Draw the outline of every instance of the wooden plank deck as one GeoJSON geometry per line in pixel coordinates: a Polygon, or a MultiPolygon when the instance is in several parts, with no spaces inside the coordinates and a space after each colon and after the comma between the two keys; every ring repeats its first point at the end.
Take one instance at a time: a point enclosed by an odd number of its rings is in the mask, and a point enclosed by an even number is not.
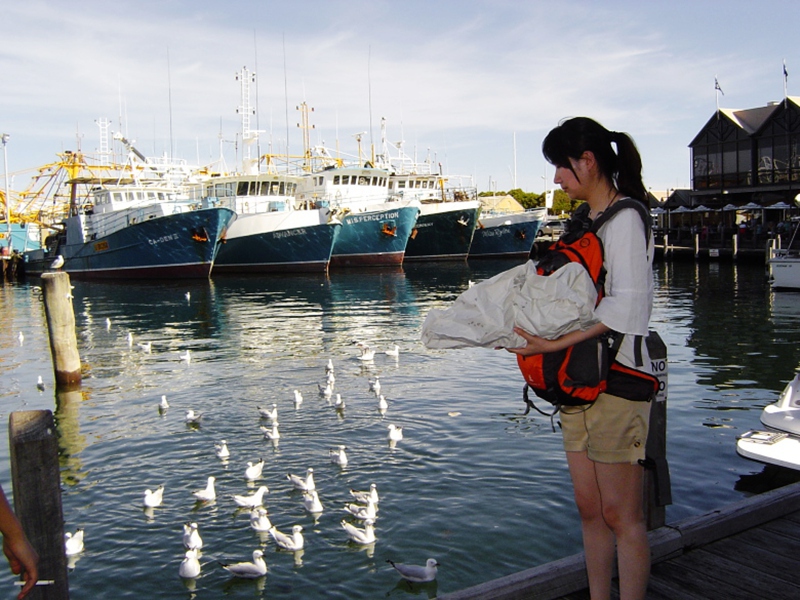
{"type": "MultiPolygon", "coordinates": [[[[719,598],[730,600],[760,600],[764,598],[800,598],[800,571],[797,560],[800,555],[800,483],[796,483],[745,499],[718,510],[654,530],[649,534],[653,564],[647,598],[655,600],[705,600],[719,598]]],[[[438,596],[442,600],[589,600],[583,553],[450,594],[438,596]]],[[[618,598],[616,588],[613,597],[618,598]]]]}

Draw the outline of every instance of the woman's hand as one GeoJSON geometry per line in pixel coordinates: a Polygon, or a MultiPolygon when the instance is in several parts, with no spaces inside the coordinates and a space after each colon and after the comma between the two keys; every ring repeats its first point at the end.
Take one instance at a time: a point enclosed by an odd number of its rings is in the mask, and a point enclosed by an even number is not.
{"type": "Polygon", "coordinates": [[[550,352],[558,349],[553,347],[553,341],[534,335],[518,327],[514,327],[513,331],[522,337],[526,340],[526,345],[521,347],[513,348],[507,348],[507,351],[513,353],[524,356],[528,356],[550,352]]]}

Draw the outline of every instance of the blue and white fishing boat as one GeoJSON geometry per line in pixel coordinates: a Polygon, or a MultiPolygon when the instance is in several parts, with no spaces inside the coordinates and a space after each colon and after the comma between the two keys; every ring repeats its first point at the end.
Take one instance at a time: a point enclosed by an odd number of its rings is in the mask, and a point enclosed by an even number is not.
{"type": "Polygon", "coordinates": [[[540,226],[547,217],[547,208],[534,208],[522,212],[501,214],[482,214],[475,232],[469,254],[469,258],[518,258],[523,259],[528,257],[540,226]]]}
{"type": "Polygon", "coordinates": [[[398,265],[402,264],[408,240],[420,211],[420,203],[416,200],[388,199],[388,171],[366,164],[362,167],[342,166],[334,165],[305,175],[302,184],[298,189],[297,201],[334,210],[343,224],[334,245],[330,263],[330,267],[365,267],[398,265]]]}
{"type": "Polygon", "coordinates": [[[327,270],[334,244],[342,225],[329,207],[301,207],[296,204],[295,195],[301,176],[272,173],[259,173],[250,175],[235,175],[216,178],[205,184],[205,197],[234,210],[238,216],[229,227],[220,247],[214,266],[214,273],[323,272],[327,270]]]}
{"type": "Polygon", "coordinates": [[[169,185],[95,185],[82,203],[73,205],[68,216],[57,228],[58,232],[46,240],[45,248],[24,253],[26,274],[38,275],[50,268],[56,257],[63,257],[62,270],[81,278],[131,279],[136,278],[191,278],[208,277],[217,253],[219,240],[235,214],[230,209],[192,200],[169,185]]]}

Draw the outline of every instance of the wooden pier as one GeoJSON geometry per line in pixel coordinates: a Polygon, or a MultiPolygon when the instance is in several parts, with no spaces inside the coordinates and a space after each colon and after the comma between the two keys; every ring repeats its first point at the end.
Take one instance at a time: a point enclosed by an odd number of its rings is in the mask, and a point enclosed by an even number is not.
{"type": "MultiPolygon", "coordinates": [[[[731,600],[760,600],[764,598],[800,598],[800,572],[797,568],[797,558],[800,554],[800,482],[747,498],[720,509],[653,530],[649,534],[653,564],[647,598],[655,600],[706,600],[716,598],[731,600]]],[[[439,596],[439,600],[589,600],[583,552],[569,557],[453,593],[439,596]]],[[[613,597],[618,598],[616,586],[613,597]]]]}

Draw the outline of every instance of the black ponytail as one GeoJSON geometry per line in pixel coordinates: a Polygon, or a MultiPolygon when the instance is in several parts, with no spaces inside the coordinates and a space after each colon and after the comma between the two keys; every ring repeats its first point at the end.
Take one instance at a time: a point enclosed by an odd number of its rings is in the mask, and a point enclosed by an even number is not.
{"type": "Polygon", "coordinates": [[[620,192],[648,205],[648,195],[642,180],[642,164],[640,155],[631,137],[627,133],[609,131],[597,122],[587,117],[577,117],[564,121],[547,135],[542,145],[542,152],[550,164],[570,169],[574,173],[569,159],[579,159],[587,150],[594,154],[600,174],[616,185],[620,192]],[[617,148],[615,153],[613,145],[617,148]]]}

